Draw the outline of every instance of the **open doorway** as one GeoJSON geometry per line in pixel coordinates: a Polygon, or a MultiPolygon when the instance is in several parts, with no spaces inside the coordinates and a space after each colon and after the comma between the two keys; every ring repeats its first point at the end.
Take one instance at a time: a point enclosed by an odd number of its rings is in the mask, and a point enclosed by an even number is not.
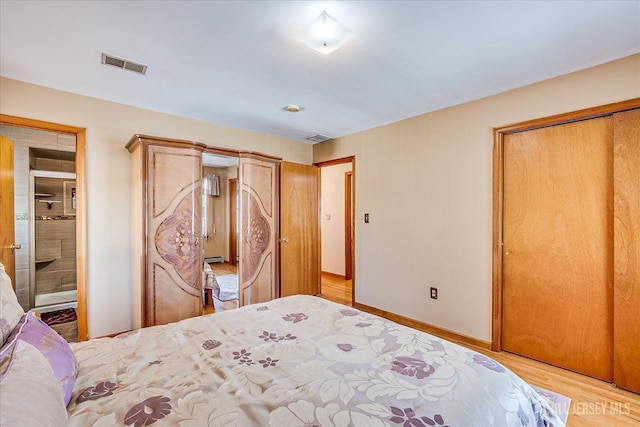
{"type": "Polygon", "coordinates": [[[43,314],[43,319],[69,341],[84,340],[88,339],[86,294],[85,149],[85,129],[0,114],[0,132],[3,136],[3,144],[10,146],[12,162],[9,170],[3,170],[3,176],[11,176],[11,186],[5,189],[11,199],[11,210],[3,213],[0,218],[4,230],[15,243],[10,253],[3,252],[0,261],[11,263],[15,289],[20,302],[25,310],[36,310],[43,314]]]}
{"type": "Polygon", "coordinates": [[[316,164],[320,167],[321,181],[321,264],[321,281],[320,292],[322,297],[347,305],[352,305],[354,301],[354,202],[355,198],[354,187],[355,177],[354,158],[350,157],[316,164]]]}

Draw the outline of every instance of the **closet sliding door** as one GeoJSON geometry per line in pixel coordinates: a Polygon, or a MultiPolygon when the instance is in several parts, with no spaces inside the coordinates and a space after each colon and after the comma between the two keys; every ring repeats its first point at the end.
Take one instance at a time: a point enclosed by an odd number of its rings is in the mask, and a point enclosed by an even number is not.
{"type": "Polygon", "coordinates": [[[611,247],[613,189],[612,184],[612,117],[595,119],[553,126],[506,135],[504,141],[504,314],[503,349],[605,380],[611,379],[612,360],[611,337],[612,333],[611,316],[611,247]]]}
{"type": "Polygon", "coordinates": [[[519,124],[496,130],[496,147],[494,165],[494,350],[506,350],[614,383],[619,387],[640,393],[640,249],[640,108],[640,98],[620,103],[519,124]]]}
{"type": "Polygon", "coordinates": [[[618,387],[640,393],[640,109],[637,109],[614,114],[614,258],[614,275],[613,316],[614,382],[618,387]]]}

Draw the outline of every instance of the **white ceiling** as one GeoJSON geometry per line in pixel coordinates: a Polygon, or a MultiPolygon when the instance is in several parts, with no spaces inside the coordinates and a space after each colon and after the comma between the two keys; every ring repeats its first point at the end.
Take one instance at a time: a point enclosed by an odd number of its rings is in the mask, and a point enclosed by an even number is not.
{"type": "Polygon", "coordinates": [[[640,52],[640,1],[343,1],[337,2],[267,1],[0,1],[0,72],[1,76],[121,103],[301,141],[317,133],[337,137],[558,76],[640,52]],[[357,36],[326,57],[292,38],[325,9],[357,36]],[[148,65],[146,76],[104,65],[100,63],[102,52],[148,65]],[[287,104],[299,104],[304,110],[294,114],[281,110],[287,104]]]}

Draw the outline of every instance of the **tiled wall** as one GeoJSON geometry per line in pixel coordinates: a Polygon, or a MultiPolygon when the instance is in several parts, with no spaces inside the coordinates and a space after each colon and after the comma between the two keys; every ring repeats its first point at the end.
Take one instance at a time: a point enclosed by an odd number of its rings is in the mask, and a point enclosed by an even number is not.
{"type": "MultiPolygon", "coordinates": [[[[65,206],[63,202],[64,190],[64,183],[68,182],[67,191],[70,192],[70,188],[75,187],[75,181],[63,178],[35,177],[35,194],[54,194],[50,197],[35,197],[35,257],[36,295],[47,293],[76,289],[76,244],[75,235],[76,225],[75,216],[64,215],[70,212],[64,210],[65,206]]],[[[50,165],[54,162],[61,162],[48,159],[39,159],[47,162],[39,162],[50,165]]],[[[67,197],[67,209],[71,208],[70,197],[67,197]]]]}
{"type": "MultiPolygon", "coordinates": [[[[30,266],[29,257],[30,251],[29,226],[29,177],[30,165],[34,167],[40,166],[37,159],[30,159],[30,148],[37,148],[71,152],[75,151],[75,136],[9,126],[0,125],[0,134],[14,141],[14,174],[15,184],[14,189],[16,225],[15,230],[16,243],[22,245],[22,249],[16,250],[16,292],[20,303],[26,309],[31,308],[29,302],[29,282],[30,266]]],[[[46,167],[51,167],[58,171],[68,168],[63,161],[55,161],[53,165],[47,163],[46,167]]]]}

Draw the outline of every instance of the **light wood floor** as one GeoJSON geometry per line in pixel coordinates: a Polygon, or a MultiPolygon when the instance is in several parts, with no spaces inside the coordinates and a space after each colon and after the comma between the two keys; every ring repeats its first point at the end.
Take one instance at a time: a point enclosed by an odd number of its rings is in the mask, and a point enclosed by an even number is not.
{"type": "MultiPolygon", "coordinates": [[[[213,305],[205,305],[203,308],[203,314],[207,314],[234,309],[238,307],[238,300],[226,301],[225,302],[219,301],[214,298],[213,305]]],[[[234,266],[229,263],[225,262],[226,263],[213,263],[209,264],[211,268],[215,275],[237,274],[237,266],[234,266]]]]}
{"type": "MultiPolygon", "coordinates": [[[[456,343],[491,357],[507,367],[529,383],[569,397],[571,401],[567,425],[573,427],[593,426],[612,427],[640,426],[640,395],[614,388],[611,384],[559,368],[506,352],[497,353],[461,342],[456,343]]],[[[351,306],[352,298],[352,282],[329,275],[323,274],[322,279],[320,297],[351,306]]]]}
{"type": "Polygon", "coordinates": [[[352,304],[352,280],[346,280],[337,276],[329,274],[323,272],[321,275],[321,292],[318,296],[341,304],[351,306],[352,304]]]}

